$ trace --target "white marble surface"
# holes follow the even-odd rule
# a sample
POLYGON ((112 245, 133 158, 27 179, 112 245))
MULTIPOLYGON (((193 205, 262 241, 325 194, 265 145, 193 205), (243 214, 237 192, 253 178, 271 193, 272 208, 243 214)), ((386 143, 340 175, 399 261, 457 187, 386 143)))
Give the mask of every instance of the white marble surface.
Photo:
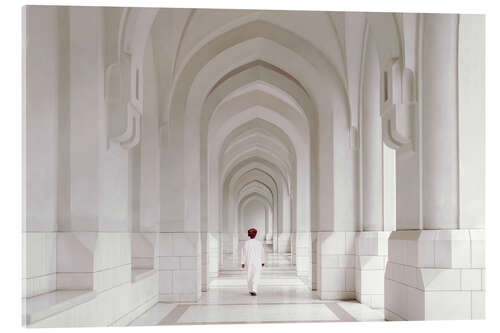
POLYGON ((27 324, 42 319, 70 308, 74 306, 88 301, 96 296, 96 293, 89 290, 59 290, 55 291, 28 298, 23 300, 24 309, 23 310, 23 318, 27 324))
POLYGON ((178 305, 174 303, 158 303, 137 318, 131 322, 129 326, 139 326, 156 325, 178 305))
POLYGON ((262 273, 258 295, 254 297, 248 295, 245 276, 245 271, 232 264, 230 260, 225 261, 225 269, 221 271, 219 276, 210 281, 208 291, 202 293, 201 299, 195 303, 158 303, 130 324, 134 326, 155 325, 188 324, 255 323, 270 322, 292 322, 384 320, 383 311, 375 310, 356 301, 341 302, 337 301, 323 301, 299 279, 291 262, 290 254, 276 254, 268 253, 265 267, 262 273))
POLYGON ((373 309, 368 306, 361 304, 356 301, 342 301, 336 303, 348 313, 355 318, 356 321, 384 321, 384 313, 383 309, 373 309))
POLYGON ((136 268, 131 270, 132 276, 132 281, 134 282, 144 278, 153 274, 154 274, 155 270, 153 269, 144 269, 136 268))
POLYGON ((232 305, 193 305, 179 318, 178 323, 245 323, 268 322, 291 322, 314 321, 335 321, 340 319, 324 304, 250 304, 232 305))

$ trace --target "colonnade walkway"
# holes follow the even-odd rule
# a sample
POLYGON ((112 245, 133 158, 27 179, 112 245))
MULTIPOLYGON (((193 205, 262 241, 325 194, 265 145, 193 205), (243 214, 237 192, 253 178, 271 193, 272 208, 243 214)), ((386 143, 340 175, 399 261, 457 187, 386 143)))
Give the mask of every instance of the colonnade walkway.
POLYGON ((209 283, 208 291, 202 293, 201 299, 195 303, 158 303, 132 322, 130 326, 157 325, 218 324, 258 323, 313 322, 362 321, 377 321, 384 320, 383 310, 376 310, 355 301, 324 301, 319 299, 315 292, 310 290, 296 275, 295 267, 292 263, 290 254, 278 254, 267 252, 265 268, 262 273, 257 297, 252 297, 247 292, 246 271, 242 270, 229 258, 224 258, 218 277, 212 279, 209 283))

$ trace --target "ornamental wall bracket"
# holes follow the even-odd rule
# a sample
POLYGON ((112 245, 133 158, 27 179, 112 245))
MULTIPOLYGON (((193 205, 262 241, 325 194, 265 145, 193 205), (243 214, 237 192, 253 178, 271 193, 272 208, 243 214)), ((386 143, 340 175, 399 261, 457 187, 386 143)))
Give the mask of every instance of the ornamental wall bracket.
POLYGON ((125 132, 118 136, 112 138, 111 140, 119 144, 122 148, 126 149, 130 149, 136 146, 140 142, 141 132, 141 126, 142 114, 138 110, 130 101, 127 105, 127 126, 125 132))
POLYGON ((416 119, 416 106, 414 76, 411 70, 403 67, 400 59, 396 58, 391 61, 382 74, 381 82, 382 86, 382 105, 381 110, 383 139, 385 144, 394 149, 401 152, 413 152, 414 150, 416 119))
POLYGON ((109 122, 108 127, 108 133, 109 141, 117 143, 124 149, 130 149, 136 146, 140 142, 141 134, 142 113, 140 107, 139 94, 140 82, 139 71, 128 70, 130 65, 127 62, 111 64, 106 70, 105 77, 105 99, 109 122), (116 125, 112 123, 112 117, 109 117, 112 113, 116 114, 120 114, 120 117, 126 117, 125 128, 115 128, 116 125), (130 86, 138 88, 135 89, 129 88, 130 86), (134 93, 128 93, 129 89, 134 93), (124 100, 126 97, 128 101, 124 100))

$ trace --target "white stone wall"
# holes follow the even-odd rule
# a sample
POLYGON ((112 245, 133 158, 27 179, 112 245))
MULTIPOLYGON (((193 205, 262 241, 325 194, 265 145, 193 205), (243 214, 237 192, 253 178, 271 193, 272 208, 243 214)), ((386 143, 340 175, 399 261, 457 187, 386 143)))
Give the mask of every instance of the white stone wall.
POLYGON ((151 232, 147 233, 145 232, 143 233, 130 233, 132 246, 131 247, 132 269, 153 269, 158 267, 155 262, 157 257, 156 251, 158 242, 158 234, 151 232))
POLYGON ((55 290, 57 281, 56 277, 57 269, 56 264, 57 232, 25 232, 22 237, 23 241, 23 260, 22 264, 23 288, 23 298, 35 296, 55 290))
MULTIPOLYGON (((57 250, 73 255, 57 256, 58 268, 56 277, 57 285, 57 290, 78 290, 87 291, 88 296, 87 300, 74 306, 64 306, 63 310, 57 311, 51 316, 26 323, 31 327, 53 327, 104 326, 115 324, 123 325, 127 324, 138 315, 153 305, 158 301, 158 271, 140 280, 132 281, 131 276, 131 233, 114 233, 100 232, 96 233, 68 232, 61 232, 57 234, 58 242, 57 250)), ((50 308, 29 307, 29 299, 24 299, 24 312, 38 317, 38 311, 50 312, 50 308)), ((26 265, 28 270, 35 271, 40 270, 40 264, 32 262, 26 265)), ((32 292, 26 297, 37 296, 34 292, 28 288, 25 292, 32 292)), ((32 240, 30 244, 44 244, 39 240, 32 240)), ((42 286, 39 281, 36 287, 42 286)), ((33 255, 33 259, 37 259, 37 255, 33 255)), ((41 252, 48 254, 51 252, 41 252)))
POLYGON ((135 283, 128 282, 120 284, 113 288, 104 290, 89 301, 73 307, 66 311, 59 313, 40 321, 34 323, 29 327, 73 327, 96 326, 123 326, 128 324, 134 319, 158 302, 158 273, 157 273, 135 283))

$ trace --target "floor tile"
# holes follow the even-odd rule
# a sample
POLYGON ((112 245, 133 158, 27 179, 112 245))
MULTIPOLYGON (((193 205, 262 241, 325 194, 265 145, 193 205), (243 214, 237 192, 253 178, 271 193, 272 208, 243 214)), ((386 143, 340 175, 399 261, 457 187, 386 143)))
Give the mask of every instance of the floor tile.
POLYGON ((340 319, 324 304, 256 304, 254 305, 192 305, 178 320, 179 323, 247 323, 270 322, 293 322, 316 321, 335 321, 340 319))
POLYGON ((129 326, 143 326, 156 325, 172 311, 177 305, 173 303, 157 303, 151 308, 143 314, 134 320, 129 326))
POLYGON ((340 321, 361 321, 384 320, 384 314, 382 310, 375 310, 356 301, 327 301, 319 299, 317 293, 309 289, 296 275, 295 267, 291 263, 290 255, 268 253, 265 267, 262 272, 257 297, 252 297, 247 292, 246 271, 242 270, 237 263, 232 263, 232 258, 225 258, 218 277, 210 279, 207 292, 203 292, 200 300, 195 303, 158 303, 144 314, 135 320, 131 325, 165 325, 242 323, 340 321))

